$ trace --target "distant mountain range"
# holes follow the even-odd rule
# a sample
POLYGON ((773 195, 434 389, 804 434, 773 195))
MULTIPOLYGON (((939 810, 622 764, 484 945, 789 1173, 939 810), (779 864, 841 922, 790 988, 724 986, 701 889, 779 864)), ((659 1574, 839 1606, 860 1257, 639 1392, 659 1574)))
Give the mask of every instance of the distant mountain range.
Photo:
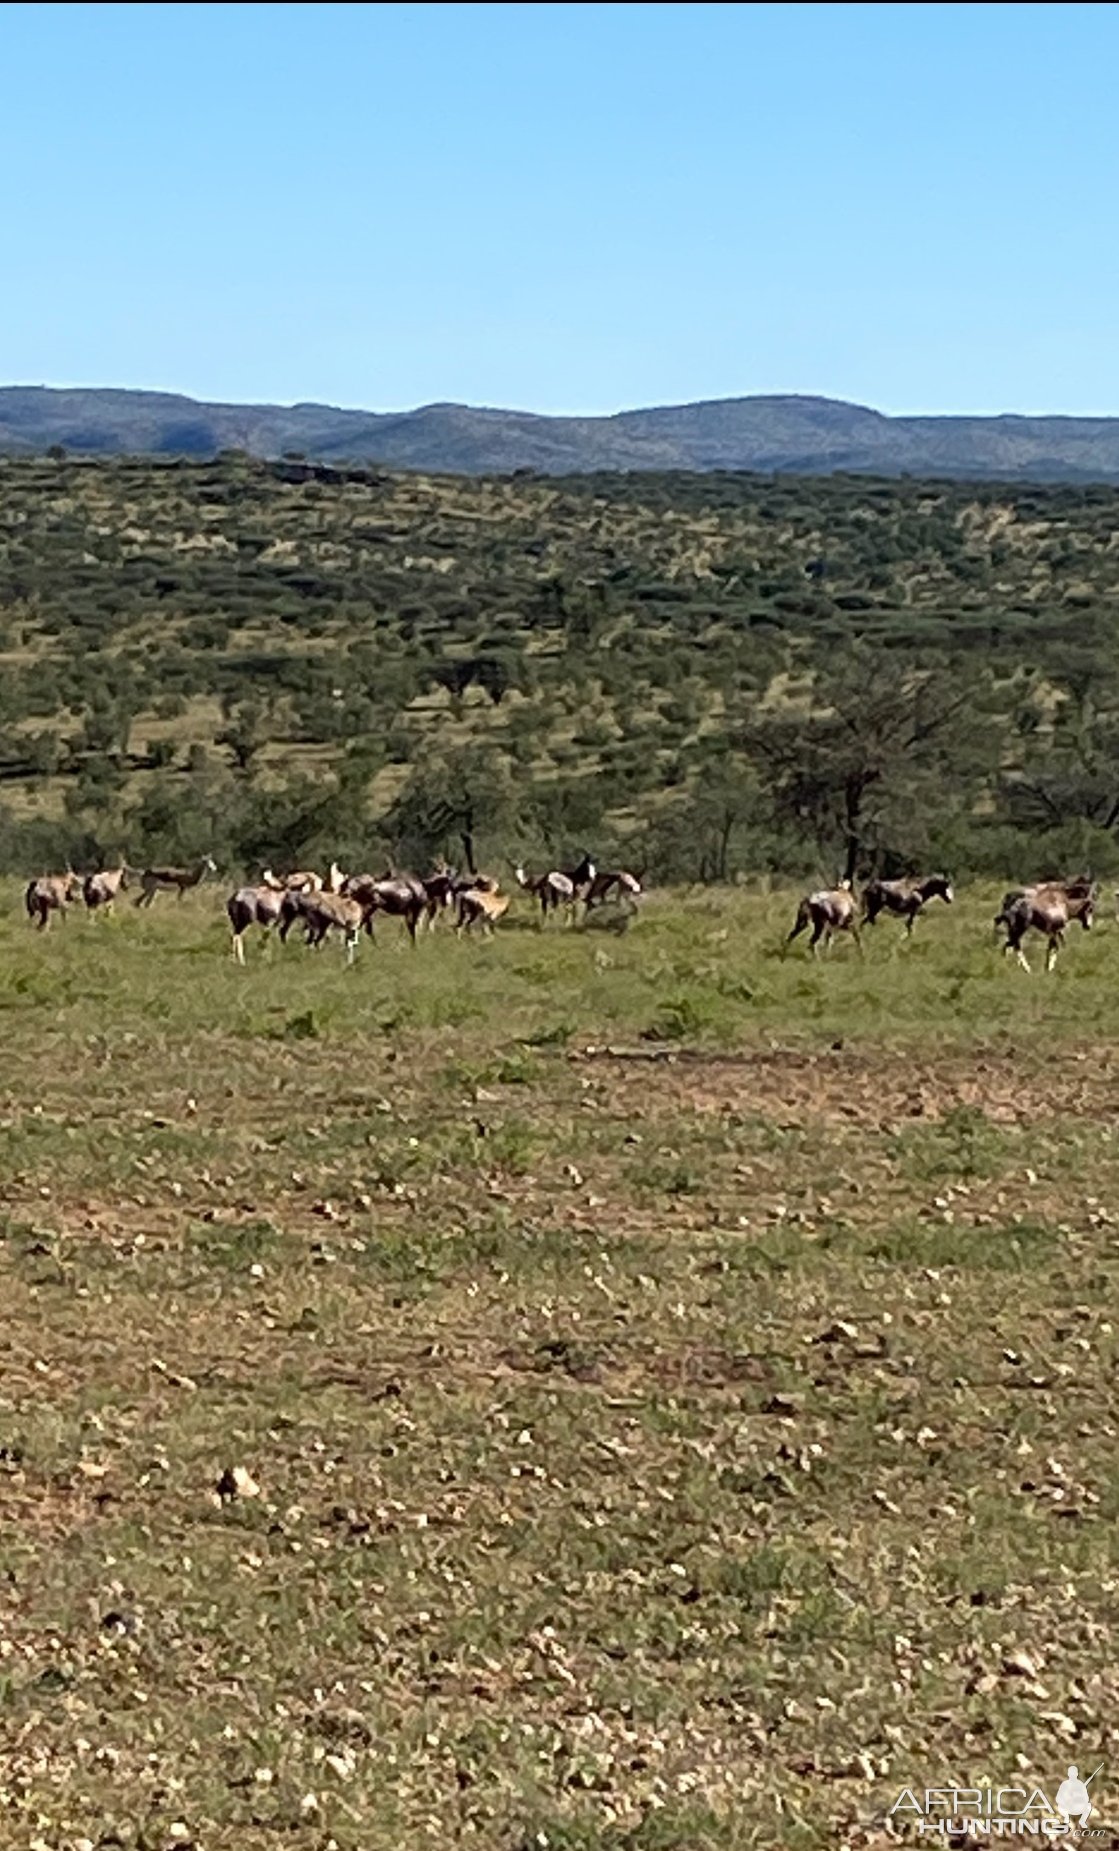
POLYGON ((562 417, 440 403, 393 415, 301 403, 290 407, 206 403, 177 395, 134 390, 0 387, 0 452, 34 454, 59 444, 71 453, 205 457, 235 447, 269 459, 293 452, 320 462, 371 462, 394 468, 466 474, 503 473, 524 469, 551 474, 638 470, 741 470, 816 474, 843 471, 885 475, 1119 482, 1119 418, 980 416, 889 417, 862 406, 811 396, 757 396, 631 411, 603 417, 562 417))

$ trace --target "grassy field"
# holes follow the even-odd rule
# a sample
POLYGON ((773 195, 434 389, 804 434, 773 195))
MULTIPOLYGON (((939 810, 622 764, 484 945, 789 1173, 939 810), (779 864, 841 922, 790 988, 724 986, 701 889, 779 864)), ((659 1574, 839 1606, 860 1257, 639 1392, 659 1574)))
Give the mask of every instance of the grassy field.
POLYGON ((910 946, 891 922, 817 964, 780 946, 793 910, 787 895, 652 896, 631 930, 536 931, 525 908, 488 944, 433 938, 413 953, 390 923, 348 972, 339 952, 251 945, 248 969, 233 967, 217 890, 35 935, 10 884, 0 914, 0 1261, 3 1271, 0 1845, 387 1851, 463 1843, 504 1851, 886 1845, 885 1815, 901 1787, 1023 1779, 1053 1791, 1068 1762, 1107 1764, 1094 1793, 1103 1823, 1119 1822, 1119 1676, 1112 1655, 1119 1586, 1119 1417, 1113 1308, 1119 1288, 1119 926, 1075 934, 1054 977, 1016 971, 991 946, 992 893, 973 889, 923 919, 910 946))

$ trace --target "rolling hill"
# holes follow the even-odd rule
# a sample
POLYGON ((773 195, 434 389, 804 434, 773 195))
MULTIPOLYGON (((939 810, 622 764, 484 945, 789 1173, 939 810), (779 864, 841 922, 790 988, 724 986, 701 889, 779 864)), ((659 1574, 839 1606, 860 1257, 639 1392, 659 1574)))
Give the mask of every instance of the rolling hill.
POLYGON ((819 474, 846 472, 982 480, 1119 481, 1119 418, 1022 417, 889 417, 863 406, 812 396, 756 396, 629 411, 606 417, 562 417, 440 403, 403 413, 383 414, 312 404, 284 406, 205 403, 178 395, 145 391, 0 387, 0 452, 34 455, 57 445, 76 454, 134 454, 208 458, 231 448, 269 459, 294 451, 314 460, 375 462, 387 467, 461 474, 504 474, 526 469, 556 475, 612 471, 722 470, 819 474))

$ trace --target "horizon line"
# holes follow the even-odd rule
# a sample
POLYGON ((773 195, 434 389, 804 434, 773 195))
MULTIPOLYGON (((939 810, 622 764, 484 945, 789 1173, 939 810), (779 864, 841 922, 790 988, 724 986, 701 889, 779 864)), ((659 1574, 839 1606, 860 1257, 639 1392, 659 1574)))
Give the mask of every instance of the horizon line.
POLYGON ((834 392, 768 389, 683 399, 668 399, 619 406, 608 410, 542 410, 522 405, 439 398, 398 406, 377 407, 318 398, 256 397, 234 398, 208 395, 172 386, 73 383, 59 384, 42 380, 13 380, 0 384, 0 392, 18 391, 131 393, 183 399, 195 404, 238 409, 291 411, 310 408, 373 417, 401 417, 436 409, 454 409, 505 414, 553 420, 607 420, 644 412, 683 410, 699 407, 762 401, 805 401, 839 406, 895 421, 906 419, 1002 419, 1088 421, 1116 421, 1119 411, 1089 411, 1000 409, 994 410, 890 409, 834 392))

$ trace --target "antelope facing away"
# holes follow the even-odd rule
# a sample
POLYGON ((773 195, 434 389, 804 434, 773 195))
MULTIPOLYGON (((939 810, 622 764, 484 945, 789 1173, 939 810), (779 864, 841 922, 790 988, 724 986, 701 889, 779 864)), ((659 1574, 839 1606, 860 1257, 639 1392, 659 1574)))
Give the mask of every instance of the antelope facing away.
POLYGON ((141 892, 133 903, 138 907, 150 907, 159 891, 177 891, 180 901, 186 891, 200 884, 208 873, 216 873, 216 862, 207 854, 193 868, 171 867, 153 867, 144 869, 140 876, 141 892))
POLYGON ((528 876, 523 866, 519 864, 514 869, 515 880, 522 889, 536 896, 540 904, 542 923, 546 922, 549 912, 564 907, 568 909, 569 924, 573 914, 572 910, 577 896, 574 882, 571 876, 558 870, 553 870, 535 877, 528 876))
POLYGON ((594 874, 584 896, 586 910, 612 899, 620 903, 626 899, 634 904, 643 892, 641 881, 627 870, 618 869, 614 871, 598 870, 594 874))
POLYGON ((275 875, 269 867, 262 871, 261 885, 279 893, 288 892, 315 892, 322 891, 324 886, 323 878, 314 870, 299 870, 280 876, 275 875))
POLYGON ((830 949, 835 935, 840 932, 850 932, 861 954, 862 944, 859 932, 856 901, 849 881, 843 881, 836 888, 816 891, 804 897, 800 903, 795 922, 786 941, 786 945, 811 926, 810 952, 816 957, 819 941, 823 938, 826 949, 830 949))
POLYGON ((62 875, 45 875, 32 880, 25 891, 25 906, 29 919, 34 922, 39 930, 48 929, 53 912, 64 918, 68 904, 82 896, 82 883, 80 877, 68 870, 62 875))
POLYGON ((954 899, 953 885, 945 874, 935 874, 922 879, 905 879, 889 881, 873 880, 865 887, 862 898, 866 924, 873 924, 882 912, 889 912, 905 920, 906 936, 911 935, 917 917, 929 900, 938 897, 950 905, 954 899))
POLYGON ((114 902, 119 893, 127 889, 131 873, 126 864, 116 868, 89 874, 85 879, 82 890, 85 903, 91 918, 98 910, 111 915, 114 902))
POLYGON ((265 932, 280 921, 285 896, 270 886, 249 886, 239 887, 229 898, 226 907, 232 930, 232 954, 240 964, 244 963, 244 934, 254 923, 265 932))
POLYGON ((498 892, 495 885, 476 884, 462 889, 458 892, 456 907, 456 932, 470 931, 476 924, 480 924, 485 935, 492 935, 496 924, 504 915, 510 904, 509 896, 498 892))
POLYGON ((1012 951, 1021 967, 1029 972, 1030 965, 1022 948, 1022 942, 1029 930, 1036 930, 1046 938, 1046 972, 1053 971, 1059 950, 1063 947, 1065 929, 1076 918, 1085 930, 1092 928, 1096 895, 1091 884, 1077 883, 1049 883, 1006 895, 995 921, 996 931, 1001 925, 1005 930, 1004 956, 1012 951))

